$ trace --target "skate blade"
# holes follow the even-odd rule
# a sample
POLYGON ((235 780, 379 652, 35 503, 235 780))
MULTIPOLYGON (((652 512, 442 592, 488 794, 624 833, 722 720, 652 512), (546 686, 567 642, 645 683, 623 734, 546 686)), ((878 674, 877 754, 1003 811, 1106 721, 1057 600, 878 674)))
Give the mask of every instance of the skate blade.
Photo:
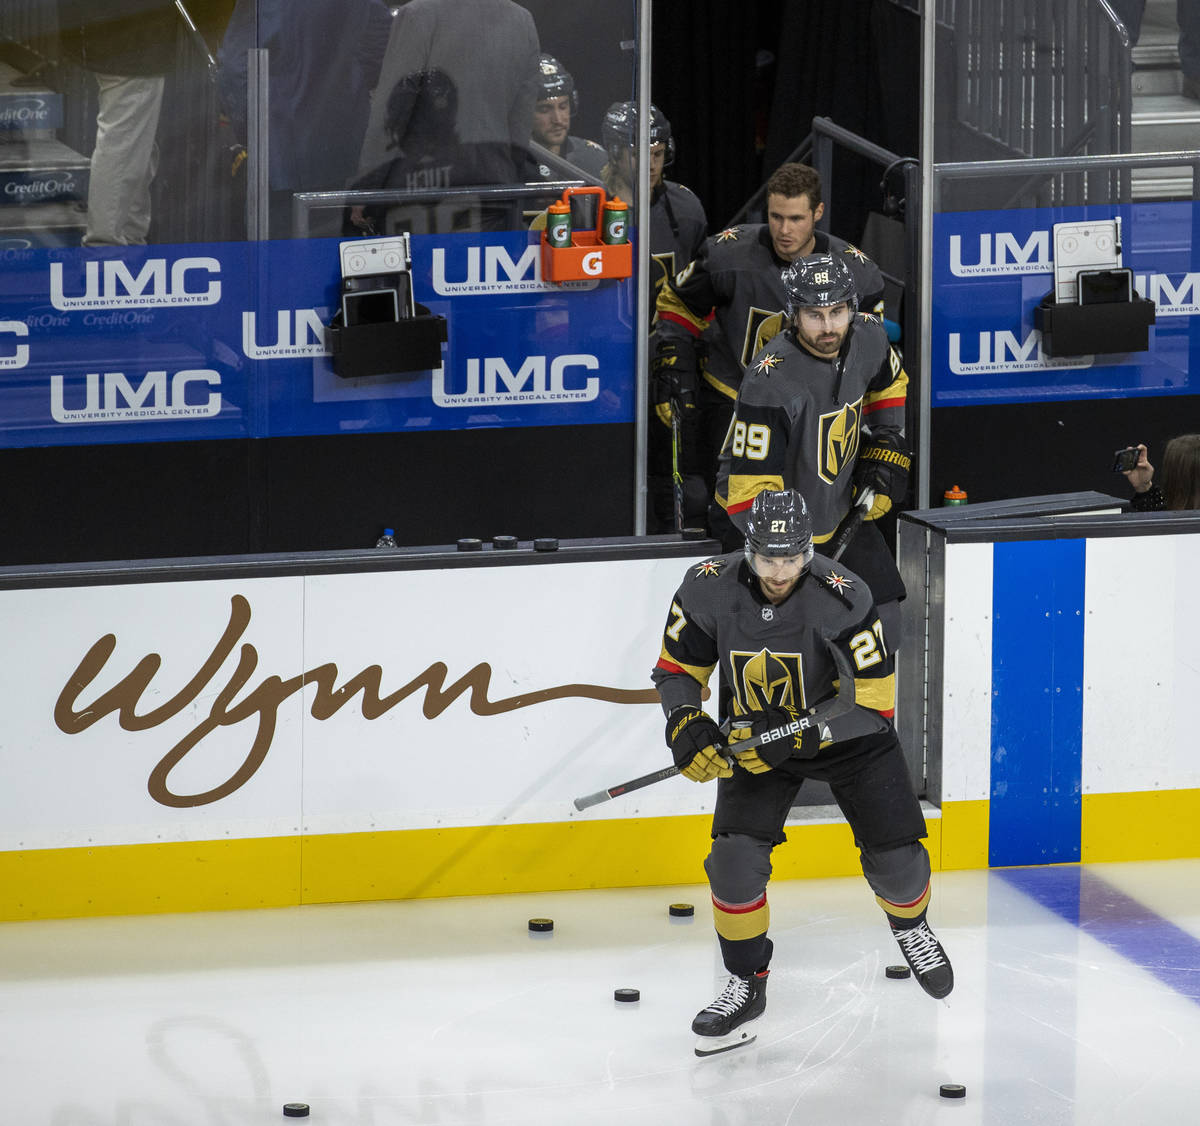
POLYGON ((744 1025, 726 1035, 713 1037, 707 1036, 698 1037, 694 1050, 696 1056, 702 1058, 738 1049, 747 1046, 756 1040, 756 1032, 744 1025))

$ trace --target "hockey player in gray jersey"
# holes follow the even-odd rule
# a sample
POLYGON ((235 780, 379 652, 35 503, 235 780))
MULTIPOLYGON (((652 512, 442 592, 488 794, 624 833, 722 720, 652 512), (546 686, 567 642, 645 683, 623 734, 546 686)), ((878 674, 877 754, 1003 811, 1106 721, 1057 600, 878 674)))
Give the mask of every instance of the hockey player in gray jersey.
POLYGON ((894 704, 894 663, 868 588, 857 575, 813 552, 812 524, 803 498, 793 490, 760 492, 751 508, 744 549, 690 567, 670 606, 660 657, 652 675, 667 717, 666 740, 679 771, 696 783, 719 779, 706 870, 712 895, 714 922, 728 981, 720 995, 695 1017, 696 1055, 705 1056, 745 1045, 755 1039, 751 1023, 764 1012, 771 951, 767 894, 773 847, 784 842, 783 823, 804 778, 826 780, 854 834, 863 872, 918 983, 931 997, 944 998, 953 989, 953 972, 944 948, 929 927, 930 870, 924 818, 892 723, 894 704), (722 728, 700 708, 702 691, 718 665, 731 692, 729 704, 732 742, 771 732, 776 738, 728 757, 722 728))
POLYGON ((787 293, 788 329, 772 338, 754 358, 739 391, 735 413, 719 459, 712 526, 720 532, 722 510, 729 517, 722 534, 727 548, 740 541, 754 497, 764 489, 796 488, 805 497, 811 511, 816 544, 828 544, 868 486, 875 495, 864 522, 844 549, 844 562, 867 581, 896 644, 899 638, 898 602, 905 593, 893 556, 874 522, 905 496, 911 459, 903 444, 907 377, 878 317, 857 312, 856 281, 839 256, 817 255, 797 261, 784 271, 782 283, 787 293))
POLYGON ((831 254, 843 261, 854 275, 862 309, 882 313, 884 283, 877 265, 857 248, 815 228, 824 213, 821 181, 816 171, 807 165, 792 163, 781 166, 766 182, 767 223, 732 226, 707 239, 695 259, 661 287, 658 293, 652 347, 652 392, 656 412, 662 421, 669 420, 669 402, 679 401, 685 413, 698 413, 701 453, 711 494, 717 460, 744 372, 756 350, 762 323, 777 317, 787 304, 780 271, 795 260, 815 254, 831 254))

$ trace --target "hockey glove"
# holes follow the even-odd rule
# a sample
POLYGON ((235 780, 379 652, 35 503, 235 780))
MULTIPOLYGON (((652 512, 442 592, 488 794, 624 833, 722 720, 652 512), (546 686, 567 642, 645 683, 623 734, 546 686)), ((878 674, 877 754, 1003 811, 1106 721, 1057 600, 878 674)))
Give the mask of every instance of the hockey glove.
POLYGON ((694 782, 706 782, 718 777, 730 777, 733 770, 723 756, 725 742, 719 727, 707 714, 700 709, 684 705, 673 710, 667 720, 666 740, 680 773, 694 782))
POLYGON ((868 486, 875 491, 874 501, 865 516, 865 520, 875 520, 886 514, 894 504, 902 501, 906 493, 912 459, 911 454, 900 446, 898 438, 892 435, 881 435, 878 439, 869 441, 860 448, 853 474, 854 492, 857 497, 868 486))
POLYGON ((764 773, 776 767, 791 757, 814 758, 819 750, 821 739, 820 727, 816 724, 786 733, 788 726, 799 722, 803 717, 796 709, 788 705, 769 707, 760 711, 752 712, 733 720, 736 726, 731 732, 731 741, 736 742, 778 731, 777 736, 762 743, 757 747, 734 753, 737 763, 752 774, 764 773))
POLYGON ((650 392, 655 413, 662 425, 671 426, 672 403, 677 403, 684 414, 696 410, 696 399, 697 375, 694 356, 686 344, 672 340, 664 340, 659 342, 651 364, 650 392))

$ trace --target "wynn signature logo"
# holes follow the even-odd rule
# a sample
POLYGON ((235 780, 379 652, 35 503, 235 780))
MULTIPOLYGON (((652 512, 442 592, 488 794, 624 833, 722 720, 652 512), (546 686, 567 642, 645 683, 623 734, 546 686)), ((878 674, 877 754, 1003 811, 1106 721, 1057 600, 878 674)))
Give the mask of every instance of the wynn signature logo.
POLYGON ((383 668, 372 663, 339 685, 339 669, 329 662, 290 678, 268 674, 241 696, 258 671, 258 653, 252 643, 241 641, 251 621, 251 606, 243 595, 233 595, 227 627, 202 665, 178 693, 159 706, 139 714, 138 706, 163 662, 159 653, 148 653, 118 683, 87 704, 79 700, 103 669, 117 646, 116 635, 107 633, 92 645, 61 691, 54 708, 54 722, 66 735, 81 733, 114 712, 121 728, 131 732, 148 730, 165 723, 208 693, 214 677, 241 642, 237 665, 225 686, 218 691, 208 715, 159 759, 148 779, 148 791, 154 800, 166 806, 181 808, 214 803, 232 794, 252 778, 269 753, 281 703, 308 685, 316 685, 310 713, 315 720, 327 720, 361 692, 361 715, 368 720, 377 719, 411 695, 424 689, 422 712, 427 719, 435 719, 459 697, 469 692, 469 708, 477 716, 491 716, 564 698, 579 697, 620 704, 656 704, 659 698, 653 689, 633 690, 586 684, 559 685, 498 700, 488 699, 492 667, 480 662, 447 687, 448 666, 435 661, 407 683, 386 695, 382 694, 383 668), (203 792, 188 794, 173 793, 168 782, 172 770, 213 731, 248 721, 256 723, 253 741, 243 761, 225 781, 203 792))

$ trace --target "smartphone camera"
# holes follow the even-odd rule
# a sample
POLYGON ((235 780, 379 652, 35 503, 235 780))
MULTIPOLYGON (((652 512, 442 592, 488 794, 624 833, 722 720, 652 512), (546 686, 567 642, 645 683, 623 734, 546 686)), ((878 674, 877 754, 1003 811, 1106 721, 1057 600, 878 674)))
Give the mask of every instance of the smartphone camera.
POLYGON ((1137 466, 1139 457, 1139 450, 1137 446, 1130 446, 1115 452, 1114 456, 1113 471, 1122 473, 1131 471, 1137 466))

